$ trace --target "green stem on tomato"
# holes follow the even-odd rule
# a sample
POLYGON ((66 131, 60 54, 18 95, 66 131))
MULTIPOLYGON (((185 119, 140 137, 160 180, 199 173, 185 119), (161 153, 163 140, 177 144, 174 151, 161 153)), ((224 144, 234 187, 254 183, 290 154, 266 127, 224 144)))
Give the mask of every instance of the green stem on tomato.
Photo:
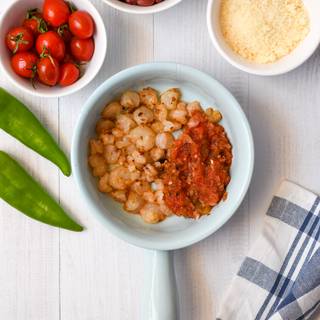
POLYGON ((71 12, 72 13, 78 10, 74 3, 70 1, 66 1, 68 5, 71 12))
POLYGON ((19 33, 15 36, 10 38, 10 40, 15 42, 15 49, 14 47, 13 54, 14 54, 18 51, 20 43, 21 44, 28 44, 29 42, 30 41, 23 40, 23 33, 19 33))
POLYGON ((38 8, 32 8, 34 9, 30 9, 27 11, 26 18, 27 19, 33 18, 35 15, 35 14, 39 13, 39 12, 38 8))

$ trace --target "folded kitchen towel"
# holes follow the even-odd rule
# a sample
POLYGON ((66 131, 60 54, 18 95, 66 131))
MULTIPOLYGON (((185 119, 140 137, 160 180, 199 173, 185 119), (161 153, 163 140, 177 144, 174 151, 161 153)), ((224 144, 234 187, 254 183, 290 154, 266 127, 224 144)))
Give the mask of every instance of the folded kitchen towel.
POLYGON ((310 319, 320 304, 320 245, 319 241, 320 235, 320 198, 312 193, 288 181, 284 181, 273 199, 266 216, 262 233, 248 255, 245 259, 224 298, 216 319, 227 320, 283 320, 310 319))

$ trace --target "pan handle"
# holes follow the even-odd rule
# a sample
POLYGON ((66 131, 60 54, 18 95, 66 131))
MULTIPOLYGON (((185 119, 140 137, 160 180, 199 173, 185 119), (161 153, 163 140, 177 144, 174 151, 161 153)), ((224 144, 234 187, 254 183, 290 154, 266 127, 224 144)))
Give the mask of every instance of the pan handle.
POLYGON ((165 251, 154 251, 153 257, 153 261, 151 285, 150 297, 149 312, 148 320, 179 320, 178 294, 177 294, 175 274, 174 270, 173 261, 173 252, 165 251))

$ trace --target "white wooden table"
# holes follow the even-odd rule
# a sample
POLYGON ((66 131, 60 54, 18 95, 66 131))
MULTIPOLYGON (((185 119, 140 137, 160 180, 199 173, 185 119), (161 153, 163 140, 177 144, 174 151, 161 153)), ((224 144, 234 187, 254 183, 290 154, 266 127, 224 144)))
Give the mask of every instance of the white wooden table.
MULTIPOLYGON (((267 78, 248 75, 233 68, 220 57, 211 44, 206 27, 206 0, 185 0, 175 8, 156 15, 137 16, 121 13, 109 7, 100 0, 93 0, 94 4, 102 15, 108 32, 108 52, 103 68, 93 82, 79 93, 60 99, 41 99, 32 97, 16 89, 0 74, 0 84, 26 103, 56 137, 65 151, 70 151, 73 130, 84 102, 97 86, 113 74, 129 66, 152 61, 173 61, 191 65, 209 73, 224 84, 236 97, 245 111, 251 124, 256 147, 256 161, 254 174, 250 190, 240 209, 226 225, 209 238, 191 247, 175 252, 175 263, 181 303, 181 320, 205 320, 214 319, 216 307, 245 255, 261 229, 263 216, 275 189, 282 179, 288 178, 320 194, 319 164, 320 156, 320 51, 301 67, 287 75, 267 78)), ((0 148, 15 156, 32 174, 36 179, 40 180, 87 229, 80 234, 60 230, 41 224, 26 217, 0 200, 0 320, 139 320, 142 289, 145 276, 146 256, 144 250, 133 247, 114 237, 90 215, 76 188, 73 178, 66 178, 51 164, 4 133, 0 131, 0 148)), ((0 12, 5 6, 10 0, 0 0, 0 12)))

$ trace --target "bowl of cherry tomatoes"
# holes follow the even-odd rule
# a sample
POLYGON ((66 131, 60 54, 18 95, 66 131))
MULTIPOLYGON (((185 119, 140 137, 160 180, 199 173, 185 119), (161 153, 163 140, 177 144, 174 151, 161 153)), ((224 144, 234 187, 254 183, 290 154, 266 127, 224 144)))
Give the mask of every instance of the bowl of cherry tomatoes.
POLYGON ((151 14, 163 11, 172 7, 183 0, 104 0, 107 4, 114 8, 128 13, 139 14, 151 14))
POLYGON ((105 28, 102 18, 90 1, 84 0, 73 0, 72 3, 62 0, 16 0, 3 12, 0 23, 0 63, 4 72, 15 85, 30 94, 46 97, 58 97, 70 94, 79 90, 89 83, 96 75, 100 69, 105 59, 107 47, 107 37, 105 28))

